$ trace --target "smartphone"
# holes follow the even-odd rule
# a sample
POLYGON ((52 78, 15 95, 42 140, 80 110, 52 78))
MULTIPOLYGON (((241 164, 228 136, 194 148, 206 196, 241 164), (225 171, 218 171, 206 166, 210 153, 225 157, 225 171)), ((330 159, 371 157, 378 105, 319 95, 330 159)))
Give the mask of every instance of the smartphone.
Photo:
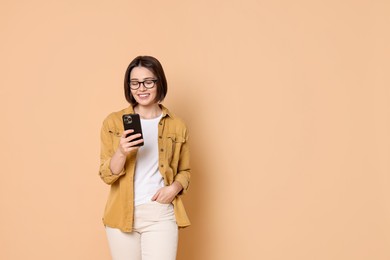
MULTIPOLYGON (((139 114, 125 114, 122 116, 124 128, 126 130, 132 129, 135 131, 132 133, 127 135, 126 137, 128 137, 130 135, 139 134, 137 133, 141 134, 141 137, 135 139, 132 141, 138 140, 143 138, 143 137, 140 118, 139 114)), ((143 146, 144 144, 144 142, 141 143, 136 145, 137 146, 143 146)))

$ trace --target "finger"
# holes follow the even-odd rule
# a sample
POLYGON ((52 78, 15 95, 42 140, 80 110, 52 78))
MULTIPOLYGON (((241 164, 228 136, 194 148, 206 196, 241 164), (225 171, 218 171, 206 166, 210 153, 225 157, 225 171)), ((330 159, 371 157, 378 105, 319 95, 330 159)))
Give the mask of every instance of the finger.
POLYGON ((122 149, 128 152, 129 152, 135 149, 139 149, 141 146, 137 144, 142 142, 142 140, 141 140, 137 141, 128 143, 122 145, 122 149))
POLYGON ((120 141, 120 144, 124 145, 129 143, 133 140, 141 137, 141 135, 139 134, 135 135, 133 135, 126 138, 122 138, 120 141))
POLYGON ((143 139, 136 140, 132 141, 134 139, 129 140, 126 138, 124 139, 122 139, 124 140, 120 142, 122 146, 127 147, 128 147, 134 146, 134 142, 135 143, 139 141, 141 141, 142 143, 143 139))
POLYGON ((135 131, 133 129, 129 129, 127 130, 126 130, 123 132, 121 137, 124 138, 126 138, 126 134, 127 135, 135 131))
POLYGON ((143 142, 143 139, 139 140, 131 142, 127 142, 121 143, 121 147, 124 151, 129 152, 133 150, 133 149, 137 149, 141 147, 140 146, 139 144, 143 142))
POLYGON ((141 134, 139 133, 137 134, 131 135, 124 139, 127 141, 128 142, 129 142, 137 138, 141 137, 141 134))
POLYGON ((128 148, 136 146, 139 144, 141 144, 143 141, 143 139, 139 139, 141 140, 135 140, 137 141, 130 142, 124 145, 127 145, 128 147, 128 148))
POLYGON ((155 201, 157 199, 158 195, 158 190, 151 199, 153 201, 155 201))

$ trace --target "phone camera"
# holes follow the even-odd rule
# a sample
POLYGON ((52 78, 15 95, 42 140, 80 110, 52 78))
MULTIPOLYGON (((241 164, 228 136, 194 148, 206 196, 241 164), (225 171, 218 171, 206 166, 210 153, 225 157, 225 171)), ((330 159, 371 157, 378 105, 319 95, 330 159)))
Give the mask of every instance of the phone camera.
POLYGON ((128 115, 124 116, 124 122, 127 124, 131 124, 132 123, 132 119, 131 115, 128 115))

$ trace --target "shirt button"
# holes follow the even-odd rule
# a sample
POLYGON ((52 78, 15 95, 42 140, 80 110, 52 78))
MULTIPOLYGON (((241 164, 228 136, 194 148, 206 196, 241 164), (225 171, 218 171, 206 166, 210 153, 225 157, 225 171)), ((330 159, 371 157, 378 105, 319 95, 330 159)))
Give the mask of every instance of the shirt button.
POLYGON ((159 166, 164 167, 164 165, 162 164, 159 166))
POLYGON ((165 149, 160 149, 161 152, 165 151, 163 150, 165 149))
POLYGON ((160 139, 162 139, 162 136, 159 136, 160 139))

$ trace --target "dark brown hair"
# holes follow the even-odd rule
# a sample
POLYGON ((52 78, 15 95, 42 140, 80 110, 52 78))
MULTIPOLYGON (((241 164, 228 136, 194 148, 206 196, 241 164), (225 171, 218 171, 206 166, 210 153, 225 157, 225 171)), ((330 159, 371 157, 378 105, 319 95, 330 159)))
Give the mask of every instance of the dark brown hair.
POLYGON ((132 105, 135 106, 137 102, 134 98, 131 93, 130 85, 130 75, 133 68, 138 67, 144 67, 150 70, 154 75, 157 79, 156 85, 157 89, 156 102, 160 102, 163 101, 167 93, 167 83, 166 79, 161 63, 155 58, 151 56, 138 56, 130 63, 126 71, 124 81, 124 88, 126 100, 132 105))

